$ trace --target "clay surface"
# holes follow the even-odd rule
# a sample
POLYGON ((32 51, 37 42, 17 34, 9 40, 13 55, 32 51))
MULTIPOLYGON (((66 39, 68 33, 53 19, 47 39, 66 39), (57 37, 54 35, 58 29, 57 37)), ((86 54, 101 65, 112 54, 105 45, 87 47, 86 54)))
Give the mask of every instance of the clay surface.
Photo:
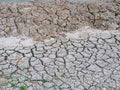
POLYGON ((0 37, 17 36, 21 35, 34 38, 36 40, 42 40, 46 38, 54 37, 58 37, 60 33, 60 32, 64 32, 73 31, 78 29, 86 25, 95 28, 105 30, 113 30, 120 29, 120 5, 119 3, 109 2, 108 3, 102 2, 95 2, 77 3, 73 3, 66 1, 63 0, 59 1, 46 3, 38 2, 15 3, 0 3, 0 37))

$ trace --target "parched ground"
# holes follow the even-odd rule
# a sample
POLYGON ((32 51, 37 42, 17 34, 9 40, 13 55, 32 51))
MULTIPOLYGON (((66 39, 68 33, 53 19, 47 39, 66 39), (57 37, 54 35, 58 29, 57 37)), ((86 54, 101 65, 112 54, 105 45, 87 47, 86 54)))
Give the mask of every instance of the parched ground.
POLYGON ((62 2, 60 3, 56 2, 46 3, 30 2, 25 3, 0 3, 0 64, 0 90, 119 90, 120 88, 120 4, 111 2, 107 3, 100 2, 82 3, 78 3, 62 2))
POLYGON ((0 5, 0 37, 17 36, 19 35, 31 37, 35 39, 36 40, 41 41, 46 38, 55 37, 59 36, 60 32, 74 31, 74 30, 78 29, 82 26, 88 26, 99 29, 106 30, 113 30, 120 29, 120 5, 119 3, 109 2, 108 3, 102 2, 96 2, 80 3, 60 2, 54 2, 44 3, 36 2, 16 3, 5 3, 1 2, 0 5))
MULTIPOLYGON (((24 86, 29 89, 26 90, 119 90, 120 86, 120 31, 110 31, 92 30, 86 29, 86 31, 83 30, 75 31, 76 32, 66 33, 67 38, 63 37, 62 37, 58 39, 51 38, 50 40, 46 40, 43 42, 33 42, 30 40, 20 40, 16 39, 20 42, 17 42, 15 38, 11 39, 17 43, 11 44, 13 43, 9 44, 8 42, 1 42, 0 53, 0 74, 1 74, 0 78, 1 90, 18 90, 19 87, 24 86)), ((7 37, 6 40, 7 41, 7 37)))

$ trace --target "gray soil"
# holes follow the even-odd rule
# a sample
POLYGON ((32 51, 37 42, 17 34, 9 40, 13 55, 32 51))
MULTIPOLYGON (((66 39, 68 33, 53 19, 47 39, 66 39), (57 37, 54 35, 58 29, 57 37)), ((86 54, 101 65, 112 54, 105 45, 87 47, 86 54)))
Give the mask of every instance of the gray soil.
POLYGON ((84 26, 90 26, 90 27, 99 29, 104 30, 119 30, 120 28, 120 5, 119 3, 111 2, 93 2, 77 3, 73 3, 66 1, 62 0, 60 1, 45 3, 39 2, 35 2, 17 3, 0 3, 0 37, 17 36, 21 35, 34 38, 36 40, 40 40, 40 41, 46 38, 54 37, 58 37, 61 32, 65 32, 72 31, 76 30, 84 26))

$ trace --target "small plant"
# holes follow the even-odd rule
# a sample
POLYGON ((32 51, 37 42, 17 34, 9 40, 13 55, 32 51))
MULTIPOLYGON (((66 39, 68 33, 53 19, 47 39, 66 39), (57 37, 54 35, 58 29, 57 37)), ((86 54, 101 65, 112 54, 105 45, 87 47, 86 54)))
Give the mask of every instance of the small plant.
POLYGON ((15 87, 16 84, 12 82, 10 84, 12 88, 16 88, 15 87))
POLYGON ((117 89, 120 90, 120 87, 117 89))
POLYGON ((62 72, 61 77, 65 78, 65 73, 63 73, 62 72))
POLYGON ((104 89, 109 90, 111 89, 108 87, 104 89))
POLYGON ((8 77, 11 79, 13 79, 13 73, 10 73, 8 77))
MULTIPOLYGON (((20 80, 20 77, 13 78, 13 73, 10 73, 8 77, 9 77, 9 82, 8 80, 7 85, 10 85, 12 89, 12 90, 16 90, 15 89, 17 86, 17 84, 22 82, 24 82, 20 80)), ((27 86, 26 85, 22 85, 18 87, 19 89, 17 90, 27 90, 27 86)), ((26 76, 25 75, 26 80, 30 81, 32 79, 30 79, 26 76)))
POLYGON ((59 90, 63 90, 62 89, 59 85, 59 90))
POLYGON ((19 90, 27 90, 27 86, 23 85, 22 84, 19 88, 19 90))
POLYGON ((17 82, 20 83, 20 81, 18 77, 17 78, 17 82))
POLYGON ((45 79, 40 80, 43 82, 41 83, 44 83, 49 82, 45 79))
POLYGON ((32 79, 30 77, 26 76, 25 77, 26 81, 32 82, 32 79))
POLYGON ((84 90, 89 90, 86 88, 84 88, 84 90))

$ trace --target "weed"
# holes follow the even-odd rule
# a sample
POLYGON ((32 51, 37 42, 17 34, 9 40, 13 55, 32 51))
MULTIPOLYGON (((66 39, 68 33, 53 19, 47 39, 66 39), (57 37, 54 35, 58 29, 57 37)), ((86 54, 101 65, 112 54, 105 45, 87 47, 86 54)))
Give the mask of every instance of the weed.
POLYGON ((59 85, 59 90, 63 90, 62 89, 59 85))
POLYGON ((110 90, 109 86, 108 88, 107 86, 106 90, 110 90))
POLYGON ((17 78, 17 82, 20 83, 20 81, 18 77, 17 78))
POLYGON ((84 90, 89 90, 86 88, 84 88, 84 90))
POLYGON ((10 84, 12 88, 14 88, 16 84, 12 82, 10 84))
POLYGON ((26 81, 32 82, 32 79, 30 77, 26 76, 25 77, 26 81))
POLYGON ((8 77, 11 79, 13 79, 13 73, 10 73, 8 77))
POLYGON ((65 78, 65 73, 63 73, 62 72, 61 77, 65 78))
POLYGON ((120 88, 117 89, 120 90, 120 88))
POLYGON ((41 83, 44 83, 49 82, 45 79, 40 80, 43 82, 41 83))
POLYGON ((27 86, 23 85, 22 84, 19 88, 19 90, 27 90, 27 86))

